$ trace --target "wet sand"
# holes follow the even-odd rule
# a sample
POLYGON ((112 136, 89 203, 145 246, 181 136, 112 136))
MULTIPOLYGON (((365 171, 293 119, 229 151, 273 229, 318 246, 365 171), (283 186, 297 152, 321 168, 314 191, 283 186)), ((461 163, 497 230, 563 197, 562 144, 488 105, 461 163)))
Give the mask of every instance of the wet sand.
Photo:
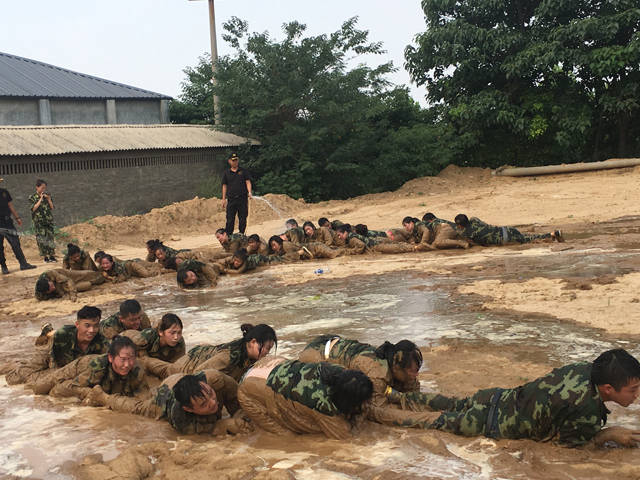
MULTIPOLYGON (((286 216, 315 219, 321 215, 353 222, 362 218, 372 228, 397 227, 404 214, 420 215, 428 210, 448 219, 463 211, 494 223, 525 224, 522 230, 541 232, 561 226, 568 242, 400 255, 352 257, 277 266, 250 275, 222 278, 215 290, 179 292, 172 274, 80 293, 78 301, 37 302, 31 297, 35 278, 44 268, 0 278, 0 320, 7 334, 0 348, 0 364, 28 352, 43 320, 58 326, 73 322, 73 313, 83 304, 96 304, 109 316, 123 298, 137 297, 153 320, 172 310, 184 320, 186 344, 219 343, 237 338, 241 322, 272 323, 279 335, 278 352, 292 357, 314 335, 334 332, 374 344, 408 337, 422 347, 425 361, 420 377, 423 390, 462 396, 488 386, 516 386, 569 362, 592 359, 605 349, 621 346, 638 355, 638 269, 640 258, 640 214, 635 199, 640 175, 635 170, 531 179, 491 179, 485 171, 452 169, 439 178, 413 180, 399 191, 348 201, 312 205, 276 196, 272 199, 286 216), (318 276, 311 272, 319 266, 329 266, 331 272, 318 276)), ((7 453, 0 453, 0 476, 10 478, 86 479, 193 478, 374 479, 419 478, 457 479, 530 478, 639 479, 640 457, 633 449, 567 449, 529 441, 466 439, 438 432, 396 429, 372 424, 359 425, 353 440, 344 443, 315 436, 278 437, 265 433, 219 438, 178 436, 163 422, 79 406, 74 402, 32 396, 21 387, 7 387, 0 376, 0 440, 7 453)), ((157 236, 143 230, 168 219, 166 211, 157 211, 140 232, 126 230, 117 239, 112 231, 93 237, 94 224, 68 228, 73 232, 88 231, 82 241, 126 258, 144 256, 143 240, 157 236)), ((179 247, 213 246, 211 234, 222 213, 213 209, 213 220, 175 232, 167 225, 165 243, 179 247)), ((640 406, 612 408, 609 424, 640 427, 640 406)), ((264 236, 281 231, 283 221, 266 213, 267 221, 249 226, 264 236)), ((190 216, 190 204, 167 207, 172 215, 190 216)), ((103 224, 123 228, 128 219, 117 219, 103 224)), ((34 248, 26 238, 29 259, 34 248)))

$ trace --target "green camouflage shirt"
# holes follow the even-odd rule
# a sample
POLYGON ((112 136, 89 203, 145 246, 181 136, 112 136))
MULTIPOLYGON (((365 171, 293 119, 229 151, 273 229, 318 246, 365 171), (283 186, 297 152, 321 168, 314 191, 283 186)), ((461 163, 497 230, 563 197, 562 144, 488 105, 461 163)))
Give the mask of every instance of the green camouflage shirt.
POLYGON ((54 332, 50 354, 50 368, 60 368, 74 360, 84 355, 106 353, 109 346, 109 341, 98 332, 89 344, 86 352, 79 349, 77 342, 77 327, 74 325, 65 325, 54 332))
POLYGON ((222 244, 225 251, 233 253, 241 248, 246 248, 248 242, 248 238, 244 234, 240 233, 234 233, 228 236, 228 241, 222 244))
MULTIPOLYGON (((215 366, 215 369, 238 380, 255 361, 248 358, 245 345, 242 338, 230 342, 214 346, 210 345, 197 345, 188 351, 189 360, 188 365, 183 368, 184 372, 193 371, 200 365, 216 356, 222 363, 215 366)), ((214 368, 213 364, 210 368, 214 368)))
POLYGON ((302 227, 295 227, 286 231, 285 234, 289 241, 298 245, 305 243, 306 235, 302 227))
POLYGON ((290 360, 278 365, 272 370, 267 378, 266 383, 272 390, 288 399, 302 404, 325 415, 334 416, 340 413, 330 398, 329 387, 321 381, 321 370, 336 371, 344 370, 343 366, 326 363, 305 363, 294 360, 290 360))
POLYGON ((108 355, 104 354, 96 357, 90 361, 86 372, 80 372, 73 382, 75 386, 92 388, 97 385, 101 386, 105 393, 112 394, 117 394, 127 396, 133 396, 135 392, 145 385, 144 371, 136 364, 126 376, 120 376, 112 369, 108 359, 108 355))
POLYGON ((278 263, 282 261, 280 257, 276 255, 268 255, 252 254, 247 256, 245 263, 246 263, 246 271, 253 270, 259 266, 266 265, 273 263, 278 263))
POLYGON ((54 221, 52 211, 47 200, 44 198, 39 207, 34 211, 32 210, 33 208, 40 198, 39 194, 35 193, 28 198, 30 205, 31 214, 34 225, 53 225, 54 221))
POLYGON ((433 229, 436 225, 443 224, 447 224, 453 228, 455 231, 456 229, 456 224, 452 222, 443 219, 437 218, 434 219, 426 222, 425 223, 426 226, 433 231, 433 229))
POLYGON ((356 233, 349 232, 351 233, 348 233, 346 241, 348 245, 350 239, 354 238, 359 240, 364 243, 366 247, 370 247, 375 245, 378 243, 375 239, 374 237, 365 237, 356 233))
POLYGON ((367 233, 367 237, 371 238, 382 237, 387 237, 387 235, 385 231, 372 230, 368 230, 367 233))
POLYGON ((63 260, 63 268, 70 270, 87 270, 98 271, 98 269, 88 253, 81 249, 80 258, 76 261, 71 261, 68 254, 66 254, 63 260))
MULTIPOLYGON (((52 293, 42 292, 35 290, 35 299, 42 301, 47 300, 55 298, 62 298, 66 292, 61 291, 56 284, 56 289, 52 293)), ((56 282, 47 275, 47 272, 41 274, 36 282, 37 283, 40 279, 44 279, 53 281, 55 285, 56 282)))
POLYGON ((145 350, 148 356, 172 363, 185 354, 186 349, 184 340, 182 337, 176 346, 172 347, 168 345, 162 346, 160 344, 160 337, 156 328, 146 328, 141 331, 139 335, 140 341, 133 340, 139 349, 145 350))
POLYGON ((459 234, 477 244, 485 246, 494 245, 502 245, 503 241, 503 231, 502 227, 493 226, 486 223, 475 217, 472 217, 469 221, 469 225, 463 230, 455 229, 459 234))
MULTIPOLYGON (((157 390, 154 401, 157 405, 163 409, 163 415, 176 431, 182 434, 210 433, 214 430, 216 422, 220 419, 220 415, 221 406, 215 414, 204 416, 185 411, 180 403, 176 399, 172 388, 163 383, 157 390)), ((207 380, 204 372, 200 372, 195 375, 198 380, 206 383, 207 380)))

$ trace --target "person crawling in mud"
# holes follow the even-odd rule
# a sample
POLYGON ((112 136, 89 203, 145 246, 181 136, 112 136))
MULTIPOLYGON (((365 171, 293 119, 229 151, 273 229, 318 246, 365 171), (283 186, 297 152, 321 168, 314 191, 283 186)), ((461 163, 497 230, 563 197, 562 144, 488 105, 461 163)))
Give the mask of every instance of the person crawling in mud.
POLYGON ((348 223, 337 227, 336 234, 345 244, 343 252, 349 255, 369 253, 374 252, 390 254, 414 252, 414 246, 401 242, 394 242, 390 239, 385 237, 364 237, 356 233, 351 232, 351 227, 348 223))
POLYGON ((484 246, 501 245, 506 245, 512 243, 550 242, 554 241, 565 242, 560 230, 556 230, 550 233, 540 234, 524 234, 513 227, 490 225, 475 217, 469 218, 463 214, 458 214, 454 220, 457 227, 457 233, 475 244, 484 246))
POLYGON ((234 233, 229 235, 224 228, 219 228, 215 233, 215 235, 220 244, 223 248, 225 252, 232 253, 236 251, 241 248, 246 248, 247 244, 247 238, 244 234, 240 233, 234 233))
POLYGON ((237 382, 228 376, 216 370, 206 370, 191 374, 175 374, 165 379, 160 386, 152 391, 149 397, 142 399, 107 394, 99 385, 94 387, 84 400, 85 405, 108 407, 112 410, 121 412, 166 419, 175 430, 181 434, 209 434, 243 433, 251 431, 252 426, 239 408, 237 398, 237 382), (223 406, 232 417, 221 420, 223 406))
POLYGON ((149 357, 158 359, 170 363, 174 362, 186 354, 186 349, 183 337, 183 324, 180 318, 176 315, 172 313, 168 313, 163 316, 158 324, 155 328, 146 328, 140 331, 136 330, 126 330, 122 334, 128 337, 136 344, 138 358, 144 358, 149 357))
POLYGON ((99 333, 99 326, 101 315, 101 310, 93 306, 86 305, 77 312, 77 318, 74 325, 65 325, 53 332, 50 324, 45 324, 41 334, 43 341, 38 343, 42 346, 37 347, 33 358, 26 360, 19 360, 11 371, 6 375, 7 384, 32 383, 38 381, 58 369, 85 355, 106 353, 109 347, 109 341, 99 333))
POLYGON ((142 308, 139 302, 134 299, 128 299, 121 303, 119 307, 119 312, 112 315, 100 321, 100 333, 109 340, 127 330, 140 330, 152 327, 151 326, 149 318, 142 308))
POLYGON ((115 260, 111 255, 105 253, 100 259, 100 268, 104 278, 113 282, 118 283, 126 281, 132 278, 147 278, 158 274, 160 272, 149 272, 141 263, 134 260, 120 261, 115 260))
POLYGON ((619 427, 602 428, 606 423, 609 412, 604 403, 610 400, 626 408, 636 400, 640 392, 640 362, 623 349, 605 351, 592 362, 579 362, 555 369, 548 374, 524 385, 514 388, 493 388, 482 390, 467 398, 447 397, 443 395, 412 392, 403 393, 390 388, 386 391, 389 400, 411 410, 435 410, 433 420, 426 427, 465 436, 483 435, 490 438, 529 439, 540 441, 553 441, 560 445, 575 447, 591 443, 601 446, 610 441, 622 446, 638 446, 640 442, 640 431, 619 427))
POLYGON ((212 266, 196 260, 186 260, 177 265, 177 271, 176 278, 178 286, 184 289, 193 289, 200 288, 215 287, 217 284, 218 275, 212 266))
POLYGON ((238 382, 242 376, 255 362, 269 354, 272 348, 277 345, 277 338, 276 333, 270 325, 262 324, 254 326, 250 324, 244 324, 240 326, 243 336, 231 342, 213 346, 205 344, 197 345, 189 350, 187 354, 173 363, 163 362, 159 360, 149 359, 145 360, 145 367, 148 372, 157 377, 163 379, 175 373, 183 373, 190 374, 196 371, 214 369, 226 374, 238 382))
POLYGON ((246 251, 247 249, 248 254, 257 254, 265 256, 269 254, 269 248, 266 242, 257 234, 253 234, 248 237, 246 251))
POLYGON ((80 270, 74 270, 54 269, 43 273, 39 276, 35 286, 35 298, 40 301, 66 297, 67 296, 71 301, 77 301, 77 292, 81 292, 89 290, 95 285, 103 284, 105 280, 99 272, 80 270))
POLYGON ((358 224, 354 226, 354 232, 364 237, 372 237, 370 238, 381 237, 386 238, 387 236, 386 231, 370 230, 366 224, 358 224))
POLYGON ((409 216, 405 217, 402 222, 403 226, 411 236, 416 245, 415 246, 416 251, 425 251, 437 249, 458 248, 462 248, 466 249, 470 247, 469 243, 460 237, 457 231, 445 220, 438 219, 431 213, 427 213, 423 218, 428 219, 421 221, 409 216))
POLYGON ((72 243, 67 243, 67 252, 63 259, 63 268, 67 270, 83 270, 98 271, 97 267, 89 254, 78 246, 72 243))
POLYGON ((312 255, 306 247, 302 247, 289 241, 285 241, 279 235, 274 235, 268 240, 269 248, 269 255, 280 257, 283 262, 293 262, 308 258, 312 258, 312 255))
POLYGON ((221 269, 223 273, 232 274, 237 274, 246 273, 254 270, 260 266, 269 265, 272 263, 282 263, 281 257, 274 255, 248 254, 247 249, 242 248, 235 252, 233 256, 220 262, 221 269))
POLYGON ((36 382, 33 389, 36 394, 48 394, 57 397, 76 397, 82 400, 90 393, 93 387, 99 385, 105 393, 129 396, 144 393, 148 388, 144 371, 136 362, 136 346, 130 339, 124 336, 118 335, 112 340, 107 353, 100 355, 86 355, 79 358, 59 369, 49 378, 36 382))

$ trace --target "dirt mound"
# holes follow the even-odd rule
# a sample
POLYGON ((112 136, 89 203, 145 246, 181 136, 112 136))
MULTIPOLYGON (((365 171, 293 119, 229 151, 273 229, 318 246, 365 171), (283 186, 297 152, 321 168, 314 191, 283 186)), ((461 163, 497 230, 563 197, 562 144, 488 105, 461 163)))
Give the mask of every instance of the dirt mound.
POLYGON ((461 167, 453 165, 449 165, 440 172, 436 177, 449 180, 460 181, 487 182, 492 179, 491 169, 487 168, 471 167, 461 167))

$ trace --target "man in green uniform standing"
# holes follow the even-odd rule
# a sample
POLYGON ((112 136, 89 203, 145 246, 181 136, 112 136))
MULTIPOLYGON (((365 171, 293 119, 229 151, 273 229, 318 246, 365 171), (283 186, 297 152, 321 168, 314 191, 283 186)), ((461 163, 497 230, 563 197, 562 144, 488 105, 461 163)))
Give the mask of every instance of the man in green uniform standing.
POLYGON ((55 248, 53 210, 54 206, 50 194, 46 191, 47 187, 47 183, 40 179, 36 181, 36 192, 29 197, 30 209, 38 247, 40 255, 43 257, 45 262, 56 262, 55 253, 55 248))
POLYGON ((402 408, 416 411, 425 410, 436 410, 433 421, 424 428, 436 429, 465 436, 485 435, 490 438, 530 439, 538 441, 554 441, 563 445, 572 447, 584 445, 592 440, 599 446, 610 440, 625 446, 634 446, 640 443, 640 432, 618 427, 602 429, 607 420, 608 410, 603 402, 612 401, 625 407, 634 402, 640 391, 640 362, 623 349, 615 349, 603 353, 593 363, 581 362, 555 369, 548 374, 524 385, 514 388, 493 388, 481 390, 466 398, 447 397, 442 395, 414 392, 400 393, 389 387, 386 393, 390 401, 400 404, 402 408))

